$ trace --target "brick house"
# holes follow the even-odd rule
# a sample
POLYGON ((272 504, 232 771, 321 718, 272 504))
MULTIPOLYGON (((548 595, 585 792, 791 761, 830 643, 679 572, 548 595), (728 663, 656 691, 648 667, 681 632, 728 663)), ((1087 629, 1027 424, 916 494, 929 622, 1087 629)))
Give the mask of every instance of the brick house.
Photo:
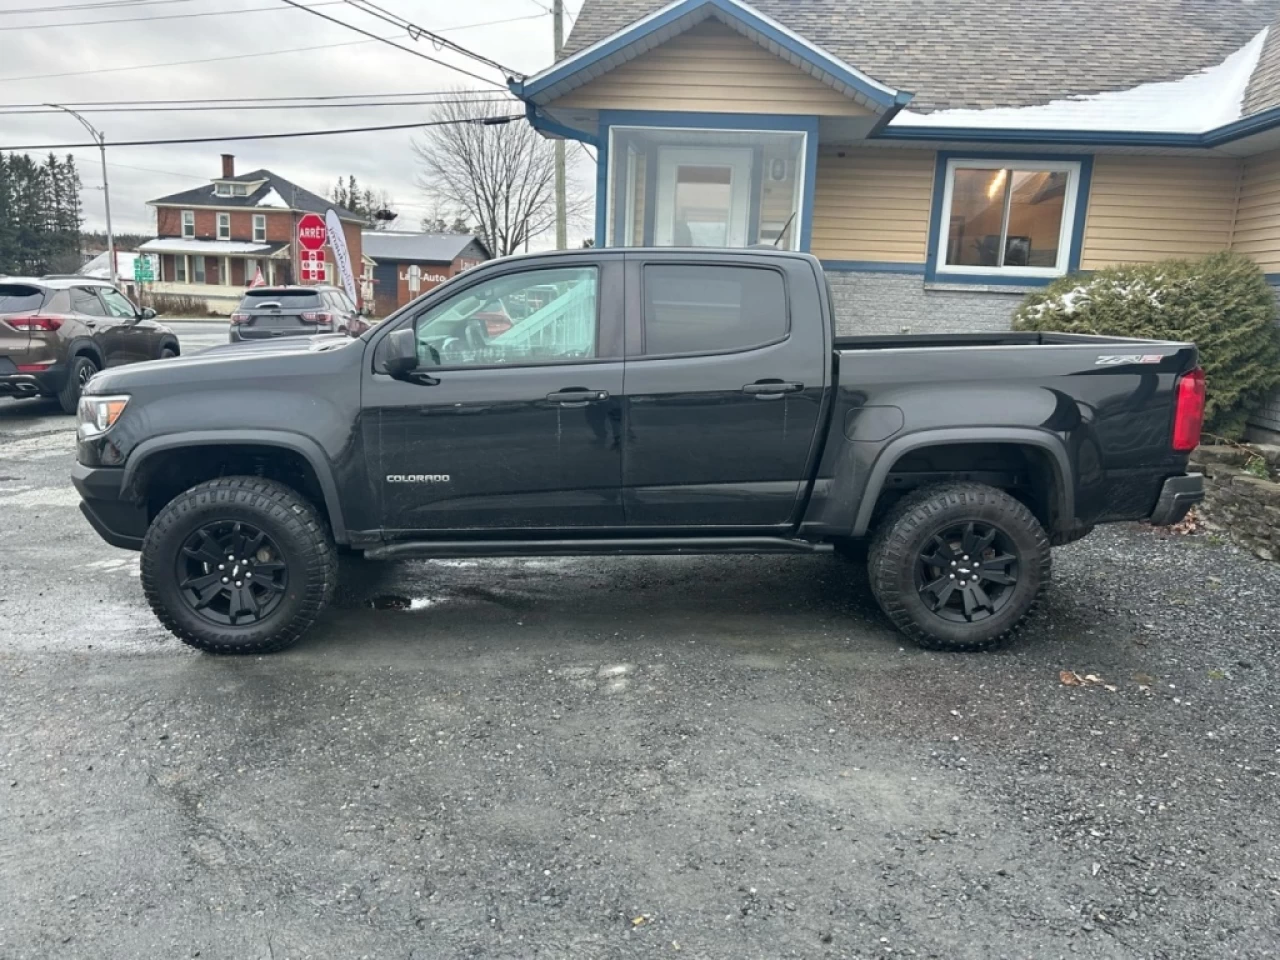
MULTIPOLYGON (((267 284, 293 284, 300 275, 295 229, 300 218, 309 212, 323 215, 333 208, 340 218, 354 268, 359 273, 362 260, 362 229, 368 224, 365 219, 265 169, 236 175, 233 155, 223 154, 221 160, 221 175, 205 185, 148 202, 156 210, 157 238, 144 243, 138 250, 159 256, 160 273, 153 291, 203 298, 211 311, 230 314, 259 270, 267 284)), ((325 283, 341 283, 331 249, 326 245, 325 283)))
POLYGON ((371 273, 375 316, 383 317, 461 272, 491 258, 491 253, 480 238, 470 234, 434 234, 388 231, 365 231, 362 238, 364 257, 373 264, 371 273))
MULTIPOLYGON (((837 303, 840 333, 938 332, 1005 329, 1025 292, 1066 273, 1234 249, 1254 259, 1280 289, 1280 0, 759 0, 585 0, 559 62, 532 77, 510 82, 531 123, 547 137, 577 140, 598 148, 596 243, 600 246, 665 245, 745 246, 762 242, 811 252, 822 261, 837 303)), ((1260 425, 1280 430, 1280 402, 1257 417, 1260 425)))

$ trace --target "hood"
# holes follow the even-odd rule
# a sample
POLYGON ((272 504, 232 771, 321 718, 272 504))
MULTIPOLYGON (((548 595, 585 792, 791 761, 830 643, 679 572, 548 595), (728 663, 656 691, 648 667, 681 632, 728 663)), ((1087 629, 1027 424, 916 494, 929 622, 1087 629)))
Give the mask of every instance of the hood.
POLYGON ((366 345, 362 340, 332 334, 309 337, 278 338, 266 341, 219 345, 199 352, 170 359, 109 368, 96 374, 85 388, 86 394, 130 393, 156 385, 168 386, 178 381, 196 388, 210 381, 232 384, 238 381, 260 381, 264 378, 283 377, 317 371, 326 366, 324 359, 351 351, 362 352, 366 345))

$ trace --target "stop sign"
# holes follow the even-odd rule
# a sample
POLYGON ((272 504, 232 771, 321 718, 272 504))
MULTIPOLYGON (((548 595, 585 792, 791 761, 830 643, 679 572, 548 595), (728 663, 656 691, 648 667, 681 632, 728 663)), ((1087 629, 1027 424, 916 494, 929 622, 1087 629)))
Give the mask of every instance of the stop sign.
POLYGON ((308 213, 298 222, 297 233, 299 246, 307 250, 319 250, 324 247, 327 237, 327 232, 324 220, 318 214, 308 213))

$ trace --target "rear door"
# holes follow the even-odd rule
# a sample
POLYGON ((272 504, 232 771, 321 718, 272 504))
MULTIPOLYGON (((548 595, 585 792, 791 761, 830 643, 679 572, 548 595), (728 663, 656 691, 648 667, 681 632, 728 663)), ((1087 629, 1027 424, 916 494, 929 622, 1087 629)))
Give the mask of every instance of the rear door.
POLYGON ((623 499, 628 525, 635 528, 782 528, 794 522, 815 449, 830 360, 817 286, 809 261, 742 257, 692 261, 688 255, 628 254, 627 360, 624 417, 623 499))
POLYGON ((624 523, 619 491, 622 450, 619 428, 622 385, 622 255, 602 254, 517 261, 479 270, 388 325, 388 332, 410 325, 416 332, 420 365, 413 383, 394 379, 381 371, 377 349, 363 396, 366 423, 375 433, 384 528, 392 537, 484 529, 519 538, 569 528, 617 528, 624 523), (523 318, 501 333, 491 336, 481 315, 500 307, 523 318), (538 309, 524 312, 535 287, 545 290, 538 309))
POLYGON ((129 347, 121 334, 126 321, 110 314, 94 287, 72 287, 69 291, 71 312, 76 315, 76 319, 85 326, 101 352, 105 367, 117 366, 128 362, 129 347))

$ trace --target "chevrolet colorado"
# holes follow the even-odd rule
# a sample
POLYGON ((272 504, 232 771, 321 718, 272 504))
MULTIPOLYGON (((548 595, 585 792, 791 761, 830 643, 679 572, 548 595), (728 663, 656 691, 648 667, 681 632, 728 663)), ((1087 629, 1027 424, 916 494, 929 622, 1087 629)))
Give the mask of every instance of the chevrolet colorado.
POLYGON ((215 653, 263 652, 288 646, 316 621, 335 588, 339 550, 376 558, 711 553, 851 553, 868 541, 870 587, 889 619, 916 643, 936 649, 975 650, 997 643, 1025 617, 1049 576, 1051 549, 1109 521, 1177 522, 1202 495, 1202 477, 1185 471, 1200 431, 1206 385, 1193 344, 1040 333, 839 337, 821 264, 808 255, 768 250, 576 250, 491 261, 425 294, 357 339, 306 338, 221 348, 161 365, 105 370, 90 381, 80 404, 75 481, 88 522, 112 545, 140 550, 143 591, 160 620, 187 644, 215 653), (496 329, 485 317, 513 318, 496 329))

